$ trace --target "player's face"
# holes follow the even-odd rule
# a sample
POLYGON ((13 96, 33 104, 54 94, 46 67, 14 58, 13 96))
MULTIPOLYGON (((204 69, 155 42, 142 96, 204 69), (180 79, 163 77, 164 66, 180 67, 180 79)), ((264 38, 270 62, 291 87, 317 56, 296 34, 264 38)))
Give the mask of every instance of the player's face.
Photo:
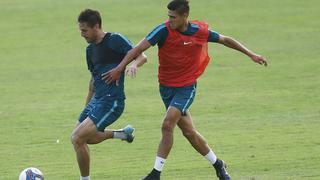
POLYGON ((86 24, 88 23, 83 22, 85 23, 79 23, 79 29, 81 33, 81 35, 88 43, 92 43, 96 41, 96 36, 97 38, 96 31, 96 27, 97 25, 92 28, 91 27, 86 24))
POLYGON ((182 28, 185 24, 187 20, 188 15, 186 14, 181 15, 174 11, 169 10, 168 13, 169 19, 169 23, 171 28, 177 30, 182 29, 182 28))

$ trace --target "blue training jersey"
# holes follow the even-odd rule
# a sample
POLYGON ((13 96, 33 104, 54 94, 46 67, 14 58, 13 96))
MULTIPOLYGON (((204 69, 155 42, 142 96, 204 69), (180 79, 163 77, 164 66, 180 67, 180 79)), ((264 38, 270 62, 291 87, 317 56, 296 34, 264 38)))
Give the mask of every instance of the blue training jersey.
POLYGON ((101 74, 106 72, 116 67, 122 60, 125 56, 129 50, 133 48, 133 44, 125 37, 119 34, 115 33, 106 33, 106 34, 102 41, 97 44, 93 43, 89 44, 86 50, 86 56, 88 68, 90 71, 94 80, 95 96, 99 97, 106 94, 110 95, 114 97, 123 99, 125 98, 124 91, 124 73, 121 74, 118 87, 115 82, 110 84, 106 84, 101 78, 101 74))
POLYGON ((96 71, 100 66, 103 66, 107 64, 119 64, 123 58, 127 53, 127 52, 133 48, 133 44, 125 37, 120 34, 116 33, 106 33, 105 37, 104 38, 101 42, 97 44, 93 43, 89 44, 86 50, 86 57, 87 61, 88 69, 92 72, 96 71))
MULTIPOLYGON (((156 45, 157 44, 159 48, 161 48, 165 42, 165 41, 168 36, 168 30, 164 22, 158 26, 152 31, 150 32, 146 38, 152 46, 156 45)), ((189 36, 194 34, 199 30, 199 26, 197 24, 189 23, 188 26, 187 31, 186 31, 181 34, 188 35, 190 35, 189 36)), ((218 42, 219 40, 219 34, 216 32, 209 29, 208 28, 209 33, 208 42, 218 42)))

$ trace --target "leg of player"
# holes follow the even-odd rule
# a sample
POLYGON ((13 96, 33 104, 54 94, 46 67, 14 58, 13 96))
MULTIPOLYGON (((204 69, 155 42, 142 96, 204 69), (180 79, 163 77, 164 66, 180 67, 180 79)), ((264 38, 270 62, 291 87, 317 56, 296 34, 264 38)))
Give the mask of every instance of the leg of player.
POLYGON ((96 134, 87 141, 88 144, 97 144, 106 140, 109 139, 113 138, 113 132, 109 130, 104 130, 106 131, 102 132, 97 131, 96 134))
POLYGON ((175 107, 171 106, 169 106, 165 117, 162 124, 162 138, 159 145, 157 154, 154 167, 152 171, 147 175, 149 176, 144 177, 143 180, 159 180, 160 178, 160 174, 163 168, 165 161, 169 154, 173 144, 173 135, 174 129, 181 116, 181 111, 175 107))
POLYGON ((157 154, 158 156, 163 158, 166 159, 172 147, 173 143, 173 137, 174 129, 177 123, 181 116, 181 111, 175 107, 171 106, 170 106, 167 111, 166 116, 163 121, 162 126, 162 138, 159 145, 157 154))
MULTIPOLYGON (((194 124, 193 124, 190 112, 187 112, 186 116, 181 116, 181 118, 178 123, 178 126, 181 130, 184 136, 190 143, 194 148, 196 150, 202 155, 204 156, 208 154, 211 149, 209 147, 206 141, 202 135, 196 130, 194 124)), ((212 164, 214 164, 216 160, 216 156, 214 155, 211 160, 212 164)))
POLYGON ((223 160, 218 159, 207 143, 203 136, 197 131, 193 123, 192 118, 190 112, 189 113, 188 111, 186 116, 182 116, 178 123, 178 126, 181 130, 183 134, 193 147, 212 164, 216 171, 216 174, 219 179, 220 180, 229 180, 231 179, 229 174, 227 173, 226 169, 226 165, 223 160))
POLYGON ((97 144, 105 140, 110 139, 119 139, 127 141, 129 143, 131 143, 134 139, 134 134, 133 136, 134 129, 131 125, 127 125, 125 128, 116 130, 104 130, 103 132, 97 131, 97 132, 93 137, 89 139, 87 143, 90 144, 97 144))
POLYGON ((75 150, 78 163, 81 175, 81 179, 85 179, 90 180, 89 176, 90 162, 90 158, 89 149, 87 143, 88 140, 97 133, 97 130, 95 125, 90 118, 87 118, 75 128, 72 134, 71 139, 73 145, 75 150))

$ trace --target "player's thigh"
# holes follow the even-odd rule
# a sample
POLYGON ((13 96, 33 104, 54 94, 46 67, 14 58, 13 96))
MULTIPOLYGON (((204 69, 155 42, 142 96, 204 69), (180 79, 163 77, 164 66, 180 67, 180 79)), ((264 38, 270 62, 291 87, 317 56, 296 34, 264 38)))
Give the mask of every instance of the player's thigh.
POLYGON ((80 123, 79 124, 74 130, 72 134, 72 138, 78 140, 76 141, 81 141, 85 142, 97 133, 97 130, 95 125, 92 120, 88 117, 82 122, 80 123))
POLYGON ((124 109, 125 104, 124 101, 124 100, 115 99, 117 100, 111 99, 106 99, 108 100, 103 100, 96 103, 95 107, 93 109, 88 115, 89 118, 92 119, 92 120, 95 125, 97 130, 102 132, 108 126, 117 120, 121 115, 124 109))
POLYGON ((167 111, 166 115, 163 121, 162 128, 167 129, 173 129, 176 125, 180 119, 181 118, 181 114, 180 110, 175 107, 171 106, 170 105, 167 111))
POLYGON ((185 116, 181 116, 180 121, 179 119, 177 126, 178 124, 178 126, 181 130, 181 131, 185 133, 190 132, 195 130, 195 126, 194 126, 190 112, 187 112, 185 116))
POLYGON ((79 120, 78 122, 75 123, 75 128, 79 126, 80 124, 79 120))

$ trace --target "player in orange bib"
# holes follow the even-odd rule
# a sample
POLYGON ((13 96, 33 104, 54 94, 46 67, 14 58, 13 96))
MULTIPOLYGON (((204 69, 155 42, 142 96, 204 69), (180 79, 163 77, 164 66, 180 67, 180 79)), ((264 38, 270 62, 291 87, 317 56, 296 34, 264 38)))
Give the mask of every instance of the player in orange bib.
POLYGON ((154 167, 150 173, 142 179, 147 180, 159 180, 161 172, 171 149, 173 144, 173 133, 177 124, 183 134, 194 148, 212 164, 215 170, 217 177, 221 180, 229 180, 231 178, 227 171, 225 162, 218 158, 209 146, 204 137, 198 132, 193 124, 191 115, 188 110, 194 99, 196 91, 197 80, 204 71, 210 59, 208 55, 208 51, 207 46, 208 42, 214 42, 239 51, 251 58, 255 62, 262 65, 267 65, 266 59, 260 55, 256 54, 231 37, 225 36, 209 29, 207 23, 199 21, 188 21, 189 11, 189 4, 188 0, 173 0, 167 5, 169 20, 157 27, 133 49, 129 51, 119 65, 115 68, 102 75, 104 80, 108 83, 118 80, 121 74, 132 60, 147 49, 157 44, 158 48, 159 64, 159 73, 158 73, 160 92, 163 101, 166 108, 166 115, 162 124, 162 137, 159 145, 154 167))

